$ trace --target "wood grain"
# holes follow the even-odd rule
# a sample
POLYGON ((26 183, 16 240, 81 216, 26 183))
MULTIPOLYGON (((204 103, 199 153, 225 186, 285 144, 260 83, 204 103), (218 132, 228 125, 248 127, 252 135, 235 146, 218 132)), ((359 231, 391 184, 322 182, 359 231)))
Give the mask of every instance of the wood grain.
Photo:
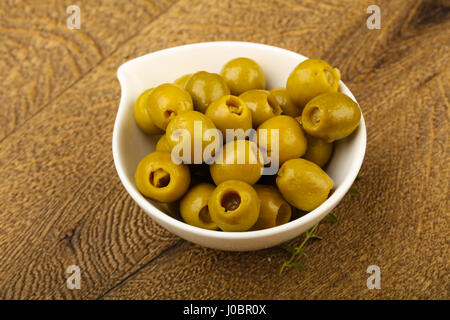
POLYGON ((378 1, 382 14, 382 30, 368 30, 365 25, 369 1, 338 0, 314 1, 221 1, 181 0, 175 3, 135 1, 125 5, 111 1, 82 3, 89 13, 82 21, 82 34, 68 33, 65 28, 65 5, 42 1, 42 5, 28 4, 23 12, 11 10, 22 3, 8 3, 8 10, 1 8, 0 36, 8 57, 0 66, 2 80, 0 133, 0 298, 103 298, 107 299, 142 298, 235 298, 264 299, 342 298, 449 298, 449 167, 448 142, 450 63, 449 1, 378 1), (286 254, 281 248, 275 248, 249 253, 231 253, 202 248, 179 239, 155 224, 138 208, 124 190, 115 172, 111 152, 112 127, 120 96, 120 90, 115 73, 121 63, 146 53, 179 44, 230 39, 266 43, 296 51, 308 56, 326 59, 341 70, 344 80, 360 102, 368 129, 368 146, 361 174, 363 178, 358 183, 359 195, 347 195, 335 211, 340 220, 336 223, 323 223, 318 230, 325 240, 308 243, 307 271, 290 270, 279 277, 278 270, 286 254), (82 290, 67 290, 65 269, 72 264, 80 265, 82 272, 82 290), (366 268, 372 264, 380 266, 382 273, 382 290, 368 290, 366 268), (25 21, 35 16, 34 28, 25 21), (50 47, 43 51, 47 37, 50 47), (67 38, 60 43, 58 36, 67 38))
MULTIPOLYGON (((393 13, 384 17, 384 25, 381 31, 372 31, 362 27, 366 15, 362 4, 359 15, 337 29, 332 28, 335 37, 322 30, 315 35, 320 39, 333 39, 331 45, 323 44, 324 52, 318 56, 331 61, 341 69, 344 79, 360 101, 368 127, 368 149, 362 172, 363 179, 358 184, 361 195, 348 195, 335 211, 341 220, 335 225, 325 224, 319 232, 326 240, 311 245, 307 272, 290 272, 280 277, 277 273, 286 254, 281 249, 272 249, 254 253, 224 253, 185 244, 169 252, 155 264, 151 264, 121 287, 109 293, 108 298, 132 297, 139 298, 248 298, 252 299, 357 298, 449 298, 449 272, 448 190, 449 170, 448 166, 449 64, 449 20, 442 18, 436 23, 426 22, 427 10, 435 10, 430 2, 410 3, 396 1, 383 4, 384 11, 393 13), (369 291, 366 286, 367 268, 371 263, 381 267, 383 276, 382 291, 369 291), (430 47, 430 43, 443 45, 430 47), (439 25, 445 32, 438 32, 439 25)), ((266 22, 269 17, 261 16, 259 20, 266 22)), ((308 51, 308 46, 301 49, 308 51)))
MULTIPOLYGON (((446 152, 448 125, 433 129, 432 119, 445 112, 445 95, 438 99, 423 98, 450 78, 437 78, 410 98, 399 102, 399 107, 414 100, 419 101, 410 107, 422 109, 420 114, 425 122, 422 129, 426 132, 435 130, 432 151, 410 155, 411 148, 417 148, 417 139, 411 139, 409 149, 396 139, 388 138, 398 133, 394 129, 383 133, 384 147, 377 150, 371 148, 361 173, 362 178, 356 185, 360 195, 348 194, 334 212, 340 218, 337 223, 322 222, 317 233, 325 239, 309 243, 306 248, 309 258, 303 260, 307 267, 306 271, 289 270, 278 276, 281 265, 289 256, 283 249, 276 248, 250 253, 228 253, 203 248, 186 242, 170 251, 156 262, 148 265, 142 271, 105 297, 109 299, 131 298, 160 299, 176 298, 181 299, 225 299, 229 298, 244 299, 367 299, 375 298, 408 299, 448 298, 448 264, 449 260, 448 251, 449 240, 448 223, 448 162, 438 161, 431 167, 425 165, 430 155, 436 161, 441 153, 446 152), (371 291, 366 286, 368 265, 379 265, 382 272, 382 289, 371 291), (375 185, 389 187, 389 191, 374 189, 375 185), (428 174, 429 178, 420 184, 416 180, 428 174), (385 149, 399 151, 386 154, 385 149), (428 109, 434 110, 430 115, 428 109)), ((418 123, 412 116, 405 119, 412 122, 404 127, 416 130, 418 123)), ((385 125, 394 119, 385 118, 385 125)))
POLYGON ((125 42, 172 4, 173 0, 155 1, 133 0, 124 5, 122 1, 113 0, 103 1, 75 1, 81 12, 81 30, 72 30, 67 27, 66 20, 69 16, 66 12, 66 8, 75 3, 70 0, 59 1, 53 0, 43 1, 3 1, 0 10, 0 52, 0 71, 3 80, 0 89, 0 140, 36 113, 125 42))

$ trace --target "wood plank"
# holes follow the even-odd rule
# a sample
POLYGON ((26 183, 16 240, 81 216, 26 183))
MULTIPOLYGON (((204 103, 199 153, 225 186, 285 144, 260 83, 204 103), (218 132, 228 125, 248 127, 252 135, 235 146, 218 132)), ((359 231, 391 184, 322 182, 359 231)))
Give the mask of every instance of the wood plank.
POLYGON ((2 82, 0 89, 0 141, 74 83, 131 37, 137 33, 171 5, 175 0, 151 1, 135 0, 126 2, 114 0, 105 1, 97 0, 85 0, 76 2, 81 11, 81 30, 71 30, 67 27, 66 20, 69 16, 66 12, 66 8, 75 2, 67 0, 61 1, 43 0, 41 1, 12 1, 2 2, 0 9, 0 52, 0 71, 2 82))
MULTIPOLYGON (((0 298, 96 298, 156 257, 167 248, 177 243, 178 238, 157 226, 138 208, 122 187, 114 168, 111 151, 111 144, 113 124, 120 97, 120 89, 116 76, 117 67, 132 57, 165 47, 167 43, 147 42, 147 46, 137 49, 142 40, 142 36, 133 39, 131 44, 121 48, 34 116, 32 121, 25 123, 0 143, 0 188, 2 196, 0 207, 0 298), (79 265, 82 271, 82 290, 71 291, 66 288, 66 268, 73 264, 79 265)), ((151 25, 142 31, 151 29, 151 25)))
MULTIPOLYGON (((398 111, 406 105, 421 111, 414 113, 399 113, 392 119, 387 118, 378 124, 389 128, 382 134, 383 147, 371 145, 361 174, 363 178, 356 185, 360 195, 348 194, 334 211, 339 220, 335 223, 322 222, 317 232, 325 240, 308 243, 305 250, 309 257, 302 260, 308 269, 302 271, 287 269, 280 277, 278 273, 284 260, 289 259, 289 254, 280 247, 250 253, 230 253, 208 249, 185 242, 148 265, 125 283, 106 295, 105 299, 208 299, 392 299, 448 299, 448 247, 450 235, 448 229, 448 152, 448 120, 443 124, 436 123, 448 107, 448 98, 450 74, 447 72, 431 81, 423 88, 409 97, 393 102, 398 111), (368 290, 366 284, 369 275, 366 271, 369 265, 378 265, 381 269, 381 290, 368 290), (405 124, 405 131, 387 125, 392 120, 405 124), (437 86, 445 89, 437 97, 433 93, 437 86), (419 182, 424 176, 427 181, 419 182)), ((293 242, 299 244, 301 238, 293 242)))
POLYGON ((436 20, 427 18, 436 6, 431 1, 379 1, 382 12, 382 30, 369 30, 365 27, 366 9, 370 1, 272 1, 258 1, 257 7, 250 1, 195 1, 181 0, 47 105, 0 143, 0 288, 0 298, 294 298, 447 297, 443 284, 448 283, 448 229, 448 103, 449 95, 448 14, 436 20), (110 147, 113 122, 121 92, 115 76, 116 68, 126 60, 159 49, 185 43, 230 39, 267 43, 297 51, 307 56, 327 59, 342 70, 344 80, 360 101, 368 128, 368 147, 362 171, 363 178, 358 184, 361 195, 348 195, 336 210, 340 222, 321 226, 319 232, 326 240, 308 245, 308 269, 304 272, 289 271, 280 277, 276 274, 286 254, 278 248, 249 253, 228 253, 202 248, 180 240, 155 224, 139 210, 123 189, 113 167, 110 147), (378 264, 382 269, 382 290, 370 293, 365 286, 368 264, 378 264), (76 263, 82 268, 82 289, 71 291, 65 287, 66 267, 76 263))
POLYGON ((356 4, 360 11, 359 17, 346 17, 350 23, 333 30, 335 38, 325 29, 318 31, 315 37, 333 42, 321 45, 323 57, 341 69, 344 79, 359 100, 364 112, 368 129, 368 146, 362 173, 363 179, 357 183, 360 195, 348 195, 335 211, 340 221, 334 224, 324 223, 318 232, 326 239, 308 245, 307 270, 300 272, 292 270, 278 277, 279 266, 288 257, 280 247, 251 253, 232 253, 220 252, 185 243, 175 248, 131 278, 124 284, 106 295, 105 299, 117 299, 123 297, 145 299, 187 298, 202 299, 226 298, 251 299, 359 298, 448 298, 448 238, 448 187, 449 175, 448 134, 450 78, 449 65, 449 17, 430 21, 426 18, 435 8, 432 2, 390 2, 381 3, 384 24, 382 29, 374 31, 363 28, 366 4, 356 4), (380 266, 382 271, 382 290, 367 290, 367 267, 373 264, 380 266))

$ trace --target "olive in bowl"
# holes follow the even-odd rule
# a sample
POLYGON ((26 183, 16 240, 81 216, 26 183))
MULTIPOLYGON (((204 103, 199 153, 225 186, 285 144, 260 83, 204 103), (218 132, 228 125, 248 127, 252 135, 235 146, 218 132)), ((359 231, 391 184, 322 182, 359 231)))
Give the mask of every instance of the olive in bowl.
MULTIPOLYGON (((184 239, 207 247, 224 250, 243 251, 262 249, 283 243, 300 235, 324 218, 342 199, 349 189, 357 176, 364 157, 366 142, 366 129, 362 114, 358 126, 351 135, 342 140, 335 141, 333 155, 323 170, 331 177, 334 183, 328 199, 307 214, 289 222, 266 229, 234 232, 203 229, 186 223, 168 212, 161 210, 156 201, 148 198, 139 191, 134 180, 134 173, 140 161, 148 154, 154 151, 160 136, 150 136, 142 131, 135 123, 133 110, 137 97, 148 88, 155 88, 162 83, 169 83, 181 75, 193 73, 199 70, 219 73, 226 62, 239 57, 251 57, 264 71, 267 90, 285 86, 286 80, 298 64, 307 59, 303 55, 283 49, 260 44, 240 42, 211 42, 194 44, 167 49, 146 55, 127 62, 118 69, 118 76, 122 91, 120 103, 114 126, 113 139, 113 154, 115 166, 120 180, 131 197, 152 219, 168 230, 184 239)), ((348 96, 357 102, 343 82, 339 81, 338 91, 348 96)))

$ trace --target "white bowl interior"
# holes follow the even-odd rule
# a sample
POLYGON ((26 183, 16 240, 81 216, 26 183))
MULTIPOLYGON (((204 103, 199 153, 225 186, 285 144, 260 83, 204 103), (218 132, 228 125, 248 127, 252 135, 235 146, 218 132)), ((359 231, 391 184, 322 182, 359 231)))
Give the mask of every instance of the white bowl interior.
MULTIPOLYGON (((287 224, 266 230, 235 233, 205 230, 191 226, 177 220, 158 209, 154 202, 143 197, 136 188, 134 181, 134 172, 140 160, 154 149, 159 136, 148 136, 138 128, 134 120, 133 111, 134 103, 141 92, 163 83, 172 82, 182 75, 202 70, 219 73, 225 61, 238 57, 248 57, 257 61, 265 72, 267 88, 284 87, 288 76, 295 66, 307 58, 299 54, 283 49, 265 45, 241 42, 210 42, 176 47, 148 54, 125 63, 118 70, 118 77, 121 85, 122 95, 113 133, 113 152, 115 164, 120 178, 126 189, 141 208, 160 224, 177 235, 190 241, 209 247, 227 250, 253 250, 269 247, 288 240, 302 233, 325 217, 339 202, 351 186, 359 171, 364 155, 366 143, 366 131, 363 117, 357 130, 349 137, 336 143, 333 157, 325 170, 334 182, 334 192, 326 202, 310 213, 287 224)), ((356 101, 352 94, 341 81, 339 90, 356 101)))

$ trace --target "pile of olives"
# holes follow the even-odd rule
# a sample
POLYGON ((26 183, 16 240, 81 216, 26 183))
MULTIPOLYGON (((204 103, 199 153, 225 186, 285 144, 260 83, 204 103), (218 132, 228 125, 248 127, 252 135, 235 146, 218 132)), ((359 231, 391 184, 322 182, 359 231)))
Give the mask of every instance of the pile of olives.
POLYGON ((308 59, 300 63, 289 76, 285 88, 266 89, 265 75, 258 63, 248 58, 240 57, 227 62, 219 74, 202 71, 182 76, 171 83, 165 83, 145 91, 137 99, 134 109, 135 120, 140 129, 150 135, 162 135, 156 145, 156 150, 143 158, 138 165, 135 175, 136 186, 143 195, 160 203, 168 203, 177 205, 182 219, 188 224, 209 230, 236 231, 258 230, 277 226, 288 222, 300 213, 312 211, 327 199, 333 187, 333 181, 322 168, 327 164, 333 152, 333 142, 348 137, 358 126, 361 115, 359 107, 352 99, 338 91, 341 72, 323 60, 308 59), (180 145, 180 138, 184 147, 205 151, 211 147, 214 161, 210 159, 197 159, 194 152, 183 156, 181 161, 174 161, 174 152, 180 145), (262 132, 268 132, 265 138, 254 140, 246 136, 229 140, 225 139, 227 129, 257 130, 255 136, 262 132), (263 175, 264 169, 268 167, 267 155, 277 152, 279 167, 272 175, 263 175), (220 139, 198 134, 195 123, 200 123, 203 130, 208 129, 220 133, 220 139), (191 134, 189 139, 178 136, 179 128, 191 134), (278 140, 271 139, 272 129, 278 129, 278 140))

